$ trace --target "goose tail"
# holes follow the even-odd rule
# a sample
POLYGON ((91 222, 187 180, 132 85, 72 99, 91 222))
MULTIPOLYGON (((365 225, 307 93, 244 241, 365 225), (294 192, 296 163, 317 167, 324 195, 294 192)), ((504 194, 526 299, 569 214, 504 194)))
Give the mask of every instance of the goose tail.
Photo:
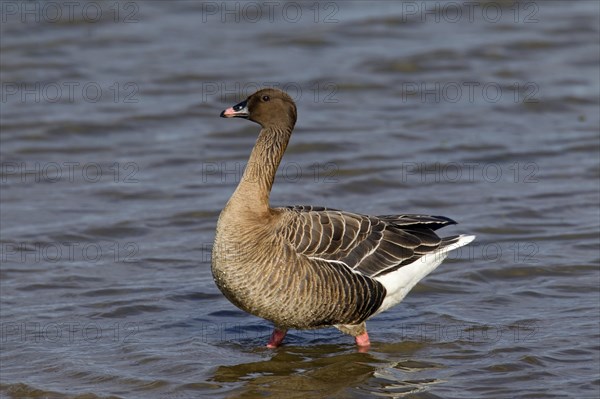
POLYGON ((386 287, 387 294, 382 304, 375 314, 379 313, 401 302, 411 289, 422 279, 438 267, 448 255, 450 251, 457 249, 468 244, 477 237, 473 235, 460 235, 444 238, 442 242, 442 246, 432 253, 423 256, 414 262, 387 274, 374 278, 386 287))

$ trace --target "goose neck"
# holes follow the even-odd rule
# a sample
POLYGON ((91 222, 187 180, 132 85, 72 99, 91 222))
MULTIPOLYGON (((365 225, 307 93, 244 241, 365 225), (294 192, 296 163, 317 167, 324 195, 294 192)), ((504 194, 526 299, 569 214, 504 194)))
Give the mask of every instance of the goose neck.
POLYGON ((292 128, 274 127, 262 128, 237 188, 230 201, 238 204, 245 208, 251 208, 260 211, 265 211, 269 209, 269 196, 272 188, 276 173, 286 149, 292 132, 292 128))

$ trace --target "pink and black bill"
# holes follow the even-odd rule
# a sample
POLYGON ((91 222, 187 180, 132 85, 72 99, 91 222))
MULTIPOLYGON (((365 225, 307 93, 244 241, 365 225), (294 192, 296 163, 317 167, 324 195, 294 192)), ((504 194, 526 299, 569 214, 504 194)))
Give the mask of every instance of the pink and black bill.
POLYGON ((247 100, 240 103, 221 112, 220 117, 229 118, 239 117, 240 118, 248 118, 249 114, 247 100))

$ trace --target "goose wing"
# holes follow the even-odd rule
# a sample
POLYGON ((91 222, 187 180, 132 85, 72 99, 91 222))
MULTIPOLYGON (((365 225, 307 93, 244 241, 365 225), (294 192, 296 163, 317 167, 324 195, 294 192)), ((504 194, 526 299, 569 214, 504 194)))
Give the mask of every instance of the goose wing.
POLYGON ((375 277, 384 275, 416 261, 421 257, 457 240, 458 236, 441 239, 434 231, 444 226, 457 223, 450 219, 442 216, 417 215, 391 215, 369 216, 320 207, 304 206, 291 206, 280 209, 283 213, 281 232, 296 252, 315 260, 344 265, 356 272, 369 277, 375 277))

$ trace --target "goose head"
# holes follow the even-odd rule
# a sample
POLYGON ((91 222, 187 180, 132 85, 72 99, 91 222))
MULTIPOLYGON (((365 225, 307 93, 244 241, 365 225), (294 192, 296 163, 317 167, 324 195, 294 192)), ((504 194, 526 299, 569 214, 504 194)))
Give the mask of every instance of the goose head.
POLYGON ((271 88, 259 90, 240 103, 223 111, 220 116, 226 118, 232 118, 236 117, 248 119, 259 124, 264 128, 278 127, 293 128, 295 124, 297 116, 297 112, 295 104, 291 97, 286 93, 280 90, 271 88))

